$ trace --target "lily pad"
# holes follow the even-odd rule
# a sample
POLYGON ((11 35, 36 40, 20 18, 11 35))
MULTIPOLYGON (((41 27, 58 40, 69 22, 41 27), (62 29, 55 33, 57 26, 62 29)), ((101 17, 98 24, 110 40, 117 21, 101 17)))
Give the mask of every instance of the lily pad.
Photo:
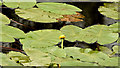
POLYGON ((0 19, 0 24, 9 24, 10 22, 9 18, 1 13, 0 12, 0 17, 1 21, 0 19))
POLYGON ((24 9, 32 8, 36 3, 36 0, 3 0, 3 4, 7 6, 8 7, 13 8, 17 8, 18 7, 24 9))
POLYGON ((117 45, 112 48, 115 53, 120 53, 119 47, 120 47, 120 46, 117 46, 117 45))
POLYGON ((111 2, 119 2, 119 0, 101 0, 99 1, 111 2))
POLYGON ((26 9, 31 8, 36 5, 36 0, 20 0, 19 7, 23 9, 26 9))
POLYGON ((73 42, 77 40, 79 36, 79 34, 82 29, 82 28, 77 27, 77 26, 72 25, 68 25, 63 27, 59 30, 65 35, 65 39, 73 42))
POLYGON ((100 8, 98 9, 101 13, 102 14, 110 18, 117 19, 119 19, 118 14, 118 3, 105 3, 104 6, 100 6, 100 8))
POLYGON ((30 57, 31 62, 27 63, 21 63, 25 66, 47 66, 45 65, 50 64, 51 60, 51 57, 48 56, 48 54, 44 53, 37 49, 31 48, 27 48, 29 49, 25 49, 25 51, 30 57))
POLYGON ((120 27, 119 29, 120 23, 120 22, 113 24, 109 26, 109 30, 113 31, 113 33, 120 33, 120 27))
POLYGON ((10 53, 9 51, 8 57, 12 59, 13 60, 15 61, 13 62, 18 62, 19 60, 19 63, 26 63, 31 62, 29 57, 19 52, 17 52, 11 51, 10 53))
POLYGON ((76 11, 82 11, 82 10, 75 6, 63 3, 59 3, 49 2, 42 2, 44 3, 40 3, 36 4, 38 7, 45 11, 52 12, 50 13, 63 14, 61 15, 68 14, 76 14, 75 10, 76 11))
POLYGON ((5 66, 20 66, 22 65, 18 64, 12 60, 10 60, 10 59, 7 55, 0 53, 0 59, 1 57, 0 61, 0 65, 5 66))
POLYGON ((1 7, 2 3, 0 0, 0 5, 1 7))
POLYGON ((81 38, 77 39, 81 41, 82 38, 82 41, 89 43, 93 43, 97 41, 97 43, 102 44, 100 45, 108 44, 114 42, 118 39, 118 33, 113 33, 110 31, 109 31, 107 26, 105 25, 95 25, 84 29, 80 32, 79 36, 81 36, 81 38))
POLYGON ((78 61, 68 61, 60 63, 61 66, 99 66, 97 64, 93 63, 84 62, 78 61))
POLYGON ((42 30, 32 31, 28 33, 27 32, 27 37, 24 39, 20 41, 26 46, 34 48, 46 47, 53 46, 62 40, 59 39, 60 34, 61 35, 63 34, 58 30, 48 29, 50 30, 45 29, 47 30, 42 30))
POLYGON ((61 15, 48 12, 46 12, 42 10, 39 8, 33 8, 29 9, 16 9, 15 11, 17 15, 25 19, 37 22, 44 23, 50 23, 59 22, 55 19, 61 17, 63 16, 61 15))
POLYGON ((0 34, 2 37, 0 40, 2 42, 14 42, 14 38, 24 38, 25 37, 25 33, 19 29, 18 29, 14 27, 9 26, 1 24, 0 25, 0 30, 2 30, 0 33, 0 34))
POLYGON ((110 65, 115 66, 119 65, 117 64, 113 64, 114 62, 118 63, 117 62, 115 62, 119 60, 116 58, 108 58, 110 57, 106 54, 102 52, 89 50, 89 49, 84 49, 84 50, 80 48, 74 47, 68 47, 66 48, 65 49, 65 50, 67 54, 69 57, 72 56, 74 60, 75 59, 80 59, 81 61, 90 62, 94 62, 100 64, 98 65, 108 66, 112 66, 110 65), (103 64, 104 61, 105 61, 107 62, 103 64), (87 52, 85 51, 87 50, 87 52), (108 62, 109 61, 111 62, 108 62))
POLYGON ((8 7, 13 8, 17 8, 19 5, 20 0, 3 0, 3 4, 7 6, 8 7))

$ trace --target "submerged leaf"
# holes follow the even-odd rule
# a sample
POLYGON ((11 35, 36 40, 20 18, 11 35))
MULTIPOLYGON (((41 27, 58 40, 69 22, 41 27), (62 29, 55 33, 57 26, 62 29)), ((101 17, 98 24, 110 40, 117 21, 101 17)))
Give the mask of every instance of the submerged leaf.
POLYGON ((67 4, 63 3, 59 3, 49 2, 44 2, 42 3, 38 3, 37 6, 43 10, 49 12, 59 14, 65 15, 66 14, 76 14, 75 10, 76 11, 82 11, 82 10, 72 5, 67 4))

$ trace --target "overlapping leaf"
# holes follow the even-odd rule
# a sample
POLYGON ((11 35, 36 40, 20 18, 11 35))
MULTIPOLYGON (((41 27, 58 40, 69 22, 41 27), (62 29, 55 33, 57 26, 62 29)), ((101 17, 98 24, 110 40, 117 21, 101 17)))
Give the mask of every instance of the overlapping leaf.
POLYGON ((36 0, 3 0, 3 4, 7 6, 8 7, 13 8, 15 8, 19 7, 24 9, 31 8, 36 4, 36 0))
POLYGON ((25 9, 27 10, 23 9, 16 9, 16 14, 21 17, 25 19, 37 22, 47 23, 51 23, 52 21, 52 23, 57 22, 56 18, 63 17, 61 15, 52 13, 46 12, 38 8, 33 8, 29 9, 25 9))
POLYGON ((59 3, 49 2, 45 2, 41 3, 38 3, 37 6, 43 10, 46 11, 53 13, 65 15, 66 14, 76 14, 75 10, 76 11, 82 11, 82 10, 72 5, 67 4, 63 3, 59 3))
POLYGON ((2 24, 0 24, 0 28, 1 32, 0 31, 0 36, 2 36, 2 38, 0 40, 2 42, 14 42, 14 38, 24 38, 25 37, 25 33, 19 29, 9 26, 2 24))
POLYGON ((117 61, 119 60, 116 58, 109 58, 109 56, 102 52, 94 51, 93 51, 89 49, 83 49, 75 47, 67 47, 69 48, 65 48, 65 50, 68 56, 72 56, 74 59, 80 59, 82 61, 91 62, 95 62, 101 65, 106 66, 118 66, 118 62, 117 61), (103 65, 103 62, 107 62, 105 63, 103 65), (116 63, 114 63, 115 61, 116 63))
POLYGON ((118 14, 118 3, 105 3, 104 6, 100 6, 99 10, 101 13, 102 14, 108 17, 115 19, 119 19, 118 14))
POLYGON ((73 42, 77 40, 79 37, 80 31, 83 29, 73 25, 68 25, 66 26, 65 26, 60 29, 63 34, 65 34, 66 38, 65 36, 65 39, 73 42))
POLYGON ((118 34, 117 33, 113 33, 109 31, 107 26, 105 25, 96 25, 89 27, 85 29, 80 32, 80 36, 82 36, 82 40, 88 43, 93 43, 97 41, 98 43, 102 45, 107 44, 108 44, 117 40, 118 38, 118 34))
POLYGON ((18 64, 12 60, 10 60, 8 56, 4 54, 0 53, 0 65, 5 66, 22 66, 18 64))
POLYGON ((100 44, 102 45, 107 44, 108 44, 117 40, 118 38, 118 34, 117 33, 113 33, 109 30, 107 29, 109 29, 108 26, 104 25, 96 25, 83 29, 79 28, 75 26, 74 27, 68 26, 64 26, 66 27, 61 28, 61 30, 66 36, 66 40, 75 41, 75 40, 87 42, 85 43, 95 43, 96 41, 100 44))

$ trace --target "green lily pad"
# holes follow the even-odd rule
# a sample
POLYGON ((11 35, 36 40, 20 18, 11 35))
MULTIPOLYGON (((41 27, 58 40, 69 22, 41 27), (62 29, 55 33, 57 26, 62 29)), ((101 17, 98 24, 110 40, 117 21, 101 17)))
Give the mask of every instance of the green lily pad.
POLYGON ((99 1, 110 2, 119 2, 119 0, 101 0, 99 1))
POLYGON ((25 19, 37 22, 44 23, 50 23, 59 22, 55 19, 61 17, 63 16, 61 15, 48 12, 46 12, 42 10, 39 8, 33 8, 29 9, 16 9, 15 11, 17 15, 25 19))
POLYGON ((0 65, 5 66, 21 66, 21 65, 16 63, 15 61, 11 60, 10 59, 7 55, 0 53, 0 59, 1 57, 0 61, 0 65))
POLYGON ((113 33, 120 33, 120 28, 117 28, 120 26, 119 23, 120 25, 119 21, 118 23, 113 24, 109 26, 109 30, 113 31, 113 33))
MULTIPOLYGON (((108 55, 112 54, 113 52, 108 48, 103 46, 99 46, 99 47, 101 51, 102 52, 108 55)), ((96 49, 96 51, 97 51, 97 50, 96 49)))
POLYGON ((50 13, 63 14, 61 15, 68 14, 76 14, 75 10, 76 11, 83 11, 77 7, 75 7, 75 6, 63 3, 59 3, 49 2, 42 2, 44 3, 40 3, 36 4, 38 7, 45 11, 52 12, 50 13))
POLYGON ((31 62, 27 63, 21 63, 25 66, 47 66, 45 65, 50 64, 51 60, 51 57, 48 56, 48 54, 44 53, 37 49, 32 48, 29 48, 25 49, 25 51, 30 57, 31 62))
POLYGON ((98 9, 101 13, 102 14, 110 18, 117 19, 119 19, 118 14, 118 3, 105 3, 104 6, 100 6, 100 8, 98 9))
POLYGON ((0 30, 1 30, 0 34, 2 37, 0 40, 2 42, 14 42, 14 38, 24 38, 25 37, 25 33, 19 29, 9 26, 2 24, 0 24, 0 30))
POLYGON ((16 62, 19 61, 19 63, 26 63, 31 62, 29 57, 19 52, 17 52, 11 51, 10 53, 9 51, 8 57, 9 57, 16 62))
POLYGON ((102 66, 118 66, 119 64, 118 65, 119 61, 119 57, 114 57, 107 59, 102 62, 98 63, 102 66))
POLYGON ((7 6, 8 7, 13 8, 17 8, 19 5, 19 1, 21 0, 3 0, 3 4, 7 6))
POLYGON ((117 40, 118 38, 118 33, 113 33, 110 31, 109 31, 107 26, 105 25, 96 25, 89 27, 82 30, 79 35, 81 38, 77 39, 81 41, 82 38, 82 41, 89 43, 93 43, 97 41, 97 43, 101 44, 102 45, 111 43, 117 40))
POLYGON ((1 7, 2 3, 0 0, 0 5, 1 7))
POLYGON ((0 12, 0 17, 1 21, 0 19, 0 24, 9 24, 10 22, 9 18, 1 13, 0 12))
POLYGON ((119 47, 120 47, 120 46, 114 46, 113 48, 112 48, 115 53, 120 53, 119 47))
POLYGON ((59 38, 60 34, 61 36, 62 34, 59 30, 55 30, 49 29, 50 30, 45 29, 47 30, 41 30, 33 31, 32 33, 32 31, 28 33, 27 32, 27 37, 24 39, 20 41, 27 47, 38 48, 43 47, 47 47, 56 45, 57 43, 61 41, 59 38))
POLYGON ((20 0, 19 7, 23 9, 26 9, 31 8, 36 5, 36 0, 20 0))
POLYGON ((82 29, 82 28, 77 27, 77 26, 72 25, 68 25, 63 27, 59 30, 65 35, 65 39, 73 42, 77 40, 79 36, 79 34, 82 29))
POLYGON ((97 64, 93 63, 84 62, 78 61, 68 61, 60 63, 61 66, 99 66, 97 64))
POLYGON ((65 50, 66 52, 69 57, 72 56, 74 60, 75 59, 80 59, 81 61, 90 62, 94 62, 99 64, 100 65, 107 66, 111 65, 109 66, 113 65, 111 66, 116 66, 119 64, 113 64, 114 62, 118 63, 117 62, 115 62, 119 60, 116 58, 108 58, 110 57, 106 54, 102 52, 97 51, 93 51, 89 49, 84 49, 79 48, 75 47, 69 47, 65 48, 65 50), (105 62, 106 60, 106 63, 103 64, 103 62, 105 62), (85 51, 87 50, 87 52, 85 51), (108 62, 109 61, 111 62, 108 62))
POLYGON ((13 8, 17 8, 18 7, 24 9, 32 8, 36 3, 36 0, 3 0, 3 4, 7 6, 8 7, 13 8))

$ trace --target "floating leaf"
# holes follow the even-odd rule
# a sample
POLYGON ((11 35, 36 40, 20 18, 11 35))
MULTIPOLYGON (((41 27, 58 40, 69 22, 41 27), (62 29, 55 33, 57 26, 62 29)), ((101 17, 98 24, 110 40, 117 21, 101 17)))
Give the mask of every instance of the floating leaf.
POLYGON ((50 23, 53 22, 51 23, 57 22, 56 18, 62 17, 62 15, 60 15, 52 13, 46 12, 42 10, 39 8, 33 8, 29 9, 25 9, 27 10, 23 9, 16 9, 15 11, 17 15, 25 19, 37 22, 46 23, 50 23))
POLYGON ((99 66, 97 64, 93 63, 84 62, 78 61, 68 61, 60 63, 61 66, 99 66))
POLYGON ((65 39, 73 42, 77 40, 79 38, 79 34, 82 29, 82 28, 77 27, 77 26, 72 25, 68 25, 66 26, 65 26, 60 29, 61 31, 66 37, 65 39))
POLYGON ((107 59, 102 62, 98 63, 102 66, 118 66, 119 61, 119 57, 114 57, 107 59))
POLYGON ((112 48, 115 53, 120 53, 119 48, 120 46, 116 46, 118 45, 115 46, 112 48))
POLYGON ((99 46, 101 52, 105 53, 109 55, 113 53, 111 50, 106 47, 102 46, 99 46))
POLYGON ((2 3, 0 0, 0 5, 1 7, 2 3))
POLYGON ((83 49, 75 47, 68 47, 66 48, 65 49, 65 50, 68 56, 70 57, 71 56, 75 59, 80 59, 80 61, 90 62, 94 62, 100 64, 98 65, 109 66, 116 66, 119 64, 115 64, 118 63, 117 61, 119 60, 116 58, 109 58, 109 56, 102 52, 89 50, 89 49, 83 49), (113 64, 115 61, 117 63, 114 64, 113 64), (103 62, 107 62, 105 63, 103 65, 103 62), (85 51, 87 50, 87 52, 85 51))
POLYGON ((77 39, 81 41, 82 38, 82 41, 89 43, 93 43, 97 41, 97 43, 101 44, 102 45, 111 43, 117 40, 118 38, 118 34, 117 33, 113 33, 109 31, 107 26, 105 25, 96 25, 89 27, 82 30, 79 35, 81 38, 77 39))
POLYGON ((0 65, 3 66, 22 66, 18 64, 12 60, 10 60, 8 56, 4 54, 0 53, 0 59, 1 57, 0 61, 0 65))
POLYGON ((2 30, 2 32, 0 32, 0 34, 2 37, 0 40, 2 42, 14 42, 14 38, 24 38, 25 37, 25 33, 19 29, 9 26, 1 24, 0 25, 0 30, 2 30))
POLYGON ((24 9, 32 8, 36 3, 36 0, 23 0, 25 1, 21 0, 3 0, 3 4, 7 6, 8 7, 13 8, 17 8, 18 7, 24 9))
POLYGON ((76 14, 75 10, 76 11, 82 11, 82 10, 72 5, 67 4, 63 3, 59 3, 49 2, 45 2, 41 3, 38 3, 37 6, 43 10, 46 11, 53 13, 65 15, 66 14, 76 14))
POLYGON ((101 13, 102 14, 108 17, 115 19, 119 19, 118 14, 118 3, 105 3, 104 6, 100 6, 100 8, 98 9, 101 13))
POLYGON ((25 66, 47 66, 45 65, 50 64, 51 60, 51 57, 48 56, 48 54, 44 53, 37 49, 32 48, 29 48, 25 49, 25 51, 30 57, 31 62, 27 63, 21 63, 25 66))
POLYGON ((104 1, 109 2, 119 2, 119 0, 101 0, 99 1, 103 1, 106 2, 104 1))
POLYGON ((21 41, 24 45, 29 47, 36 48, 44 47, 53 46, 62 40, 59 39, 60 34, 61 35, 63 34, 58 30, 51 30, 53 29, 49 30, 45 29, 47 30, 39 30, 27 33, 27 38, 23 39, 23 41, 21 41))
POLYGON ((1 21, 0 19, 0 24, 9 24, 10 22, 9 18, 1 13, 0 12, 0 17, 1 21))
POLYGON ((14 52, 12 51, 8 54, 8 58, 9 57, 16 62, 20 61, 18 62, 20 63, 26 63, 31 62, 29 57, 18 52, 14 52))
POLYGON ((120 33, 120 28, 117 28, 120 26, 119 23, 120 25, 119 21, 118 23, 113 24, 109 26, 109 30, 112 31, 114 32, 112 33, 120 33))
POLYGON ((19 5, 19 1, 21 0, 3 0, 3 4, 7 6, 8 7, 13 8, 17 8, 19 5))
POLYGON ((20 0, 19 7, 23 9, 26 9, 31 8, 36 5, 36 0, 20 0))

